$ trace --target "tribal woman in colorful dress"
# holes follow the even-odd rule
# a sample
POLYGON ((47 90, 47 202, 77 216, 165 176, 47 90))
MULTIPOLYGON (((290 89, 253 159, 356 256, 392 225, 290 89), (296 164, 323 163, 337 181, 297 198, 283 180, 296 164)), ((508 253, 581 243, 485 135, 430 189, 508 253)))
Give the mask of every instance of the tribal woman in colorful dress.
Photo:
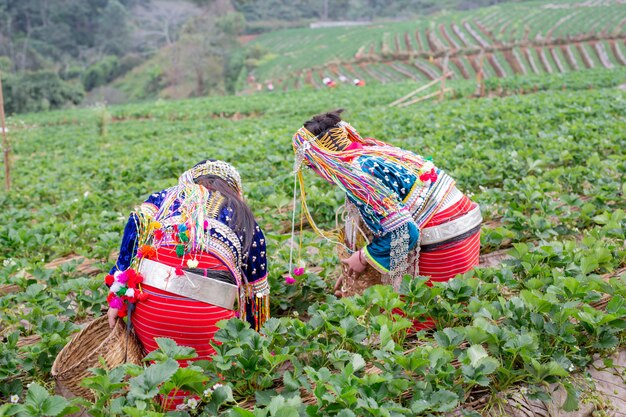
MULTIPOLYGON (((338 186, 346 193, 348 219, 360 217, 371 233, 372 240, 343 261, 351 273, 360 274, 368 264, 383 274, 383 283, 391 284, 397 291, 405 274, 429 276, 432 281, 446 281, 478 264, 479 259, 481 214, 478 206, 456 188, 454 180, 426 158, 371 138, 362 138, 352 126, 341 120, 341 110, 316 116, 304 124, 293 137, 297 171, 305 164, 325 180, 338 186)), ((346 240, 354 249, 356 234, 347 233, 346 240)), ((356 231, 356 227, 346 227, 346 230, 356 231)))
POLYGON ((166 337, 175 340, 178 344, 195 348, 199 359, 206 359, 215 353, 211 343, 217 330, 216 322, 237 316, 248 321, 254 329, 259 329, 269 315, 269 288, 267 280, 266 248, 264 235, 244 200, 240 176, 234 167, 222 161, 206 159, 181 175, 177 185, 153 194, 131 215, 125 228, 118 260, 105 280, 110 289, 108 297, 110 325, 114 325, 116 317, 129 316, 139 340, 147 352, 157 349, 155 338, 166 337))

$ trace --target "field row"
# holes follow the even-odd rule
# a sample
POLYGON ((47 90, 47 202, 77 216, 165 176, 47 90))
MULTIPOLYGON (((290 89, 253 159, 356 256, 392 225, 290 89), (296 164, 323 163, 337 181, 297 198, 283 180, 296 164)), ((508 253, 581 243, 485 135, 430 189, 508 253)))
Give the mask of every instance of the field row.
POLYGON ((315 29, 294 29, 266 34, 253 41, 269 50, 270 54, 254 72, 257 80, 271 83, 285 89, 300 88, 305 85, 320 86, 323 78, 333 76, 332 68, 349 63, 360 68, 342 70, 351 81, 355 78, 384 83, 398 79, 431 79, 441 72, 443 56, 450 55, 450 66, 457 77, 471 78, 477 70, 477 56, 484 52, 488 61, 484 68, 485 76, 505 77, 517 74, 563 72, 598 66, 608 68, 625 64, 626 5, 619 2, 587 2, 555 4, 505 4, 486 9, 461 13, 444 13, 427 20, 374 24, 362 27, 315 29), (318 78, 315 74, 328 68, 332 71, 318 78))
POLYGON ((296 72, 274 81, 274 87, 282 90, 299 89, 306 87, 319 88, 325 87, 323 79, 328 77, 338 83, 344 82, 350 84, 355 79, 384 84, 406 80, 425 82, 439 78, 445 72, 452 72, 451 78, 466 79, 476 79, 478 73, 482 73, 481 79, 494 78, 502 78, 520 75, 561 74, 586 69, 601 68, 610 69, 626 66, 626 38, 611 38, 584 42, 541 44, 522 46, 517 45, 491 49, 490 52, 475 51, 417 58, 399 55, 384 58, 377 55, 363 55, 351 61, 331 63, 325 66, 296 72))

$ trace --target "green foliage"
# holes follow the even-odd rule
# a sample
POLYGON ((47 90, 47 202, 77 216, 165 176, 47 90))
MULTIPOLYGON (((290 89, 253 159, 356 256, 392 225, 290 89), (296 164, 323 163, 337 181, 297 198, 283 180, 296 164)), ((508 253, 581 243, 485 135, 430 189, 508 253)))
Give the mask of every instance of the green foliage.
POLYGON ((62 80, 56 73, 48 71, 38 71, 36 72, 26 72, 19 75, 11 75, 3 76, 3 89, 5 104, 5 110, 8 114, 15 113, 35 112, 45 110, 56 109, 79 103, 82 99, 84 94, 82 87, 73 83, 62 80))
POLYGON ((126 7, 117 0, 107 0, 106 5, 98 16, 96 21, 98 29, 94 41, 103 53, 113 54, 120 56, 129 50, 131 36, 130 15, 126 7))
MULTIPOLYGON (((285 0, 278 1, 272 0, 232 0, 233 6, 244 15, 248 21, 277 21, 312 20, 318 19, 325 20, 355 20, 372 19, 384 17, 407 17, 407 15, 422 15, 446 9, 464 9, 469 6, 466 2, 451 0, 436 2, 425 0, 342 0, 335 1, 313 0, 301 0, 296 3, 285 0)), ((494 1, 484 0, 478 0, 471 3, 470 8, 477 8, 493 5, 494 1)))
POLYGON ((119 75, 120 71, 119 70, 120 64, 118 58, 115 56, 107 56, 86 69, 82 76, 82 80, 85 90, 89 91, 95 88, 106 84, 110 82, 119 75))
POLYGON ((87 48, 100 48, 106 53, 119 53, 127 48, 125 44, 129 39, 130 34, 128 28, 129 17, 126 11, 130 4, 122 5, 116 0, 103 0, 93 1, 71 0, 56 4, 40 0, 27 0, 16 2, 5 0, 0 2, 0 10, 8 23, 0 28, 5 40, 0 47, 0 55, 9 56, 18 70, 34 70, 41 69, 33 55, 40 54, 47 59, 58 60, 65 55, 76 57, 87 48))
MULTIPOLYGON (((242 173, 246 197, 267 237, 273 317, 258 334, 237 318, 221 324, 216 337, 216 354, 211 362, 198 361, 183 369, 178 363, 194 356, 192 351, 163 338, 144 366, 127 365, 108 370, 103 363, 83 384, 95 392, 95 401, 75 400, 93 416, 166 415, 163 405, 151 398, 178 390, 190 392, 186 409, 170 415, 272 416, 276 415, 363 416, 436 414, 460 406, 476 386, 499 392, 523 384, 535 398, 545 397, 546 384, 564 384, 568 395, 565 408, 574 409, 585 389, 573 374, 585 368, 596 355, 603 357, 624 346, 626 309, 625 277, 606 279, 625 264, 626 208, 623 193, 626 101, 623 92, 615 89, 564 91, 552 89, 544 93, 497 99, 461 99, 406 109, 388 108, 387 104, 407 92, 406 84, 355 90, 312 91, 151 103, 108 107, 111 117, 106 138, 99 135, 100 112, 88 108, 10 117, 8 121, 15 149, 14 192, 0 194, 4 209, 0 214, 0 284, 16 284, 21 290, 0 296, 0 319, 7 330, 0 346, 0 394, 5 415, 24 407, 28 381, 47 381, 53 357, 77 329, 70 323, 100 314, 106 302, 101 277, 87 278, 72 263, 53 270, 42 267, 47 261, 73 252, 99 260, 103 272, 111 266, 129 210, 149 194, 172 185, 179 173, 207 155, 232 162, 242 173), (362 132, 429 156, 457 180, 458 186, 479 203, 487 223, 482 232, 483 252, 508 248, 512 258, 496 268, 480 268, 430 288, 423 277, 403 282, 400 296, 387 286, 372 287, 359 296, 339 300, 328 293, 338 272, 335 245, 313 235, 306 224, 291 241, 292 162, 291 135, 310 115, 336 106, 350 109, 346 117, 362 132), (296 259, 303 259, 307 271, 289 286, 284 279, 292 245, 296 259), (438 326, 435 332, 410 333, 412 323, 431 316, 438 326), (609 301, 604 311, 592 308, 601 298, 609 301), (40 337, 30 345, 17 344, 20 338, 40 337), (315 399, 313 404, 303 404, 304 395, 315 399), (21 397, 17 404, 8 404, 12 395, 21 397)), ((308 203, 318 224, 327 229, 335 226, 335 208, 344 201, 342 193, 305 172, 308 203)), ((585 81, 608 80, 604 71, 589 71, 585 81)))
POLYGON ((23 404, 6 404, 0 407, 0 415, 12 416, 15 415, 22 417, 60 417, 80 411, 79 407, 72 405, 69 401, 62 397, 57 395, 52 396, 40 385, 36 383, 32 383, 27 391, 25 400, 23 404))

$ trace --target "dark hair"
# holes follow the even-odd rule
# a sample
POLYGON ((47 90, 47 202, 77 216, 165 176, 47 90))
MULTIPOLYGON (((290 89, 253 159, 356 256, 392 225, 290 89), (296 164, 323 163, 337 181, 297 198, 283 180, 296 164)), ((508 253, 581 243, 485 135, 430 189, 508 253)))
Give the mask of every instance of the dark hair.
MULTIPOLYGON (((226 200, 224 206, 232 208, 233 212, 232 216, 232 220, 229 225, 238 236, 241 236, 242 256, 245 257, 249 251, 253 240, 256 225, 253 213, 245 201, 241 198, 236 190, 225 180, 220 177, 213 175, 203 175, 194 179, 194 182, 204 187, 210 191, 218 191, 226 200)), ((208 160, 204 160, 196 165, 204 164, 208 160)), ((210 159, 208 161, 215 161, 210 159)))
POLYGON ((314 116, 309 120, 304 123, 304 127, 315 136, 319 136, 322 135, 334 127, 342 120, 340 115, 345 109, 337 109, 332 111, 314 116))

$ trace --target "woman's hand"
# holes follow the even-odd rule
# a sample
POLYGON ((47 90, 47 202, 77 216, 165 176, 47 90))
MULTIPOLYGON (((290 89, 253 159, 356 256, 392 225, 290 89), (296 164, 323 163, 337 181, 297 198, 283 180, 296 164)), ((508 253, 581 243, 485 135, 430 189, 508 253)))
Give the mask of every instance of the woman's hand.
POLYGON ((108 322, 111 329, 113 329, 115 325, 118 315, 118 309, 113 308, 109 308, 107 312, 108 322))
MULTIPOLYGON (((361 250, 360 250, 353 253, 350 257, 345 259, 341 259, 342 264, 343 264, 348 268, 344 268, 344 272, 353 277, 360 275, 367 267, 367 262, 362 254, 361 250)), ((339 298, 343 296, 343 291, 342 293, 341 287, 345 278, 345 274, 341 274, 337 280, 334 287, 334 294, 339 298)))
POLYGON ((360 249, 354 253, 350 257, 346 259, 342 259, 341 262, 348 266, 348 274, 356 276, 360 275, 367 267, 367 263, 360 249))

